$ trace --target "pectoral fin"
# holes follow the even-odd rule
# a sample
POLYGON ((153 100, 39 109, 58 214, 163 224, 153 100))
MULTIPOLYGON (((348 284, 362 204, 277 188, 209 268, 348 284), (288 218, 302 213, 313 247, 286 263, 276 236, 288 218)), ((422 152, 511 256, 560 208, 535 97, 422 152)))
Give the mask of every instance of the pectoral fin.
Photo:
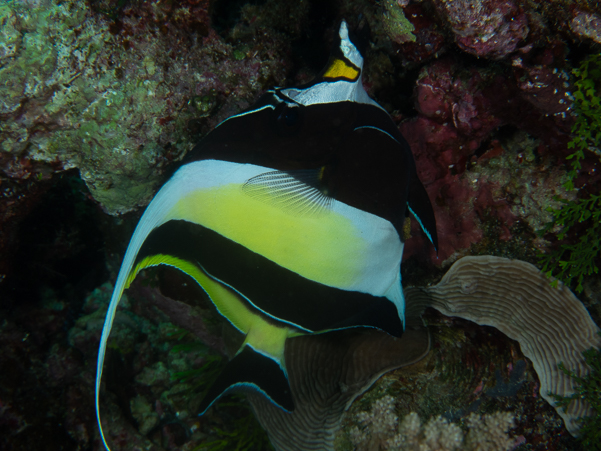
POLYGON ((321 189, 320 183, 321 169, 306 169, 308 170, 280 171, 272 171, 250 178, 243 186, 243 190, 246 194, 263 202, 278 208, 290 214, 300 216, 313 215, 327 211, 330 207, 333 198, 327 196, 321 189))

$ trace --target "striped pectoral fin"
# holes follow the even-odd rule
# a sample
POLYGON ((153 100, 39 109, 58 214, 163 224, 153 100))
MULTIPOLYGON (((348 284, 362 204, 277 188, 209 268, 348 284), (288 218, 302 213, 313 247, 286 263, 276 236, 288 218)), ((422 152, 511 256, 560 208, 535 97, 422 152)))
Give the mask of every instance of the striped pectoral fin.
POLYGON ((314 215, 329 211, 333 199, 324 193, 321 179, 325 168, 285 171, 270 171, 251 178, 245 182, 242 189, 245 194, 262 202, 294 216, 301 216, 314 215))
POLYGON ((204 414, 209 407, 222 396, 233 391, 255 391, 261 393, 277 406, 288 412, 294 410, 294 403, 287 376, 280 364, 273 359, 253 349, 250 345, 246 344, 226 366, 216 381, 210 388, 200 405, 200 415, 204 414))

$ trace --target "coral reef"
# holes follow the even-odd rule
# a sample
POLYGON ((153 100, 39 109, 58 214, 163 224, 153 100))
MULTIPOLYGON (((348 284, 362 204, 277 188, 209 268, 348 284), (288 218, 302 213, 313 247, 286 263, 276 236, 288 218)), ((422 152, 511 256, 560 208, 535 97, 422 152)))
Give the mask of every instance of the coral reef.
MULTIPOLYGON (((269 87, 308 82, 324 63, 338 21, 344 16, 366 45, 365 89, 392 114, 415 153, 419 173, 435 205, 441 244, 438 254, 430 253, 416 223, 405 246, 404 284, 424 285, 440 276, 442 269, 463 255, 489 253, 536 262, 538 252, 546 252, 546 270, 582 290, 582 299, 597 323, 600 311, 597 243, 599 166, 596 112, 584 113, 582 100, 598 106, 598 79, 595 75, 601 43, 601 12, 598 1, 427 0, 316 2, 190 0, 125 2, 120 0, 15 0, 0 2, 0 379, 0 448, 12 451, 36 449, 42 442, 47 450, 100 449, 92 393, 97 343, 114 274, 141 207, 150 199, 160 180, 200 138, 225 118, 244 109, 269 87), (582 149, 585 158, 567 157, 582 149)), ((472 432, 494 417, 500 432, 512 416, 515 450, 579 450, 561 419, 539 393, 541 381, 517 344, 488 327, 426 311, 433 347, 425 360, 387 374, 349 407, 337 445, 340 450, 385 448, 388 439, 413 430, 413 440, 429 445, 454 440, 459 428, 466 444, 472 432)), ((255 449, 270 448, 246 406, 238 400, 218 406, 206 417, 197 418, 195 408, 212 366, 232 346, 195 292, 182 297, 190 302, 173 302, 149 286, 134 288, 120 315, 108 362, 103 414, 112 438, 123 449, 245 449, 244 437, 253 437, 255 449)), ((186 281, 162 283, 149 274, 150 285, 173 285, 181 296, 186 281)), ((576 373, 576 397, 592 381, 576 373)), ((280 441, 291 440, 284 427, 280 441)))
MULTIPOLYGON (((456 316, 473 321, 479 324, 492 326, 519 342, 523 352, 532 361, 540 381, 540 395, 552 405, 556 405, 549 393, 555 393, 562 396, 570 395, 574 390, 573 385, 557 367, 560 362, 577 374, 587 374, 590 370, 579 354, 590 347, 599 348, 601 344, 599 329, 582 303, 565 287, 552 287, 543 274, 534 266, 524 262, 489 256, 469 256, 456 262, 437 285, 421 289, 407 289, 406 294, 414 303, 420 300, 449 316, 456 316), (553 342, 543 339, 549 336, 558 338, 553 342)), ((581 399, 575 399, 566 409, 557 411, 564 420, 567 428, 574 436, 579 432, 575 420, 579 417, 592 414, 592 407, 581 399)))
MULTIPOLYGON (((419 174, 435 204, 440 240, 439 263, 482 240, 485 234, 483 224, 491 219, 497 220, 502 226, 500 237, 504 241, 511 238, 510 228, 519 221, 526 223, 534 230, 540 230, 551 217, 545 209, 561 205, 556 198, 571 199, 570 195, 561 185, 565 176, 563 171, 556 167, 556 157, 548 151, 548 147, 557 147, 561 139, 557 129, 547 134, 546 129, 568 108, 564 101, 566 90, 560 75, 554 74, 553 83, 539 93, 525 92, 516 85, 512 103, 519 103, 521 108, 532 110, 531 96, 537 100, 541 114, 550 115, 537 124, 538 129, 530 128, 527 119, 520 126, 524 131, 514 129, 524 114, 511 118, 507 113, 506 107, 513 111, 515 105, 499 103, 498 94, 492 88, 497 82, 510 83, 508 74, 465 68, 450 59, 442 59, 422 69, 417 82, 415 103, 419 115, 415 119, 401 123, 400 128, 414 151, 419 174), (561 81, 563 87, 549 89, 561 81), (552 109, 546 105, 558 105, 562 108, 552 109), (534 138, 526 132, 533 132, 539 139, 534 138)), ((408 241, 407 256, 424 245, 418 238, 415 242, 408 241)))
POLYGON ((574 34, 583 39, 590 39, 601 45, 601 16, 590 12, 579 10, 574 10, 573 17, 570 22, 569 27, 574 34))
POLYGON ((456 43, 462 50, 480 57, 486 57, 494 59, 500 59, 515 51, 522 40, 526 38, 529 32, 527 16, 516 3, 511 0, 500 1, 496 0, 479 0, 475 1, 459 0, 435 0, 434 3, 438 11, 445 19, 455 36, 456 43))
POLYGON ((4 23, 0 37, 0 78, 5 89, 0 110, 1 161, 4 172, 11 178, 28 178, 31 171, 26 168, 33 162, 44 162, 59 169, 78 168, 92 195, 109 214, 124 213, 149 201, 167 163, 178 159, 195 144, 203 130, 197 121, 212 112, 209 127, 247 105, 268 85, 280 82, 286 70, 279 55, 282 48, 272 44, 265 56, 260 44, 240 49, 226 43, 209 27, 205 1, 192 8, 183 3, 176 8, 162 2, 153 8, 150 3, 129 6, 120 11, 120 20, 112 22, 103 15, 95 12, 82 2, 58 2, 49 0, 31 5, 19 2, 3 3, 0 9, 0 22, 4 23), (185 28, 191 28, 195 31, 188 35, 185 28))
POLYGON ((521 439, 512 439, 507 436, 507 431, 514 426, 514 420, 511 412, 499 412, 494 414, 482 415, 471 414, 467 419, 468 427, 469 431, 466 438, 465 449, 482 451, 489 450, 496 450, 507 451, 515 448, 521 439))
POLYGON ((422 5, 416 3, 412 3, 404 8, 404 12, 407 18, 414 28, 413 33, 415 37, 415 41, 406 42, 397 48, 397 53, 407 60, 407 64, 412 64, 425 61, 444 52, 445 46, 445 39, 437 23, 427 14, 422 5))

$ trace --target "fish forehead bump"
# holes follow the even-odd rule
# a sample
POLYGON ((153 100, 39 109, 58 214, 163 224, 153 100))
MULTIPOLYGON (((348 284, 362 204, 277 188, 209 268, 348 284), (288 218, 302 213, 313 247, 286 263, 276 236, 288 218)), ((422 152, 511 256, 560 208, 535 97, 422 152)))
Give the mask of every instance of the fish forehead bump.
POLYGON ((367 95, 362 84, 363 57, 355 45, 350 41, 347 23, 343 19, 339 31, 340 42, 338 55, 331 59, 321 77, 321 81, 317 81, 305 88, 290 88, 277 90, 278 94, 296 104, 307 106, 322 104, 342 102, 353 102, 375 106, 382 109, 383 108, 367 95))

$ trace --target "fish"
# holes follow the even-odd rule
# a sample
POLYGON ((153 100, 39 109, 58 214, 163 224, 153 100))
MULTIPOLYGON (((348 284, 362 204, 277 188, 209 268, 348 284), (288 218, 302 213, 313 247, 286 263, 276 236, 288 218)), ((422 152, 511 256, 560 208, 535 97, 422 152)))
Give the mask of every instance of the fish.
POLYGON ((412 214, 436 249, 438 245, 434 212, 427 193, 419 179, 411 149, 386 111, 365 92, 362 83, 363 57, 351 38, 345 20, 340 23, 337 45, 324 69, 312 82, 302 86, 267 90, 252 107, 223 121, 196 145, 156 194, 139 221, 125 253, 108 308, 99 346, 95 391, 96 413, 103 443, 108 448, 100 418, 100 390, 107 343, 121 296, 142 269, 162 265, 177 269, 191 277, 208 296, 219 314, 245 336, 245 341, 202 400, 199 410, 202 416, 218 398, 236 389, 257 391, 285 412, 295 410, 283 351, 289 338, 351 328, 376 328, 398 338, 404 333, 405 309, 400 270, 404 244, 403 229, 407 215, 412 214))

